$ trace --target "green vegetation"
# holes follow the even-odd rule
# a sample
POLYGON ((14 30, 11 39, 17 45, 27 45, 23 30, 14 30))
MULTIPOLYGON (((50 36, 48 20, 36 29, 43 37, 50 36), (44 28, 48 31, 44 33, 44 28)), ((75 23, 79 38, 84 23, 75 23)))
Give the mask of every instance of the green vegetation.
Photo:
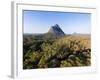
POLYGON ((23 69, 27 69, 44 68, 48 68, 65 67, 73 67, 90 66, 91 64, 91 53, 90 36, 73 36, 75 35, 60 37, 62 38, 50 38, 52 39, 44 38, 36 38, 32 36, 27 36, 29 35, 25 36, 24 35, 23 44, 23 69))

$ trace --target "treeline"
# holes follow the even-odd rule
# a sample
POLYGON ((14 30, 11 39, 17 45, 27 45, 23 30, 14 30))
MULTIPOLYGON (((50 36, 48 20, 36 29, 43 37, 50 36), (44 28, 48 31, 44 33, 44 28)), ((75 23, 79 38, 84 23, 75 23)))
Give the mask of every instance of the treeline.
POLYGON ((23 42, 23 69, 27 69, 44 68, 49 68, 64 67, 68 67, 89 66, 91 65, 91 57, 90 38, 69 36, 67 37, 68 36, 60 38, 54 39, 36 39, 32 37, 24 37, 23 42))

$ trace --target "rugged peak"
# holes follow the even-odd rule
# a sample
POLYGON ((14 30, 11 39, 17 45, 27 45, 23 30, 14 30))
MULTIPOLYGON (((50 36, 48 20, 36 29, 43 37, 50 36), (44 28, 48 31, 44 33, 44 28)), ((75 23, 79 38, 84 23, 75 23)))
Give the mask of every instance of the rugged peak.
POLYGON ((56 27, 59 27, 59 25, 57 24, 53 25, 56 27))
POLYGON ((55 26, 50 26, 54 28, 57 27, 55 28, 60 28, 58 24, 53 25, 55 26))
POLYGON ((49 33, 51 33, 57 36, 64 36, 65 34, 62 30, 58 24, 53 25, 55 26, 51 26, 48 32, 49 33))

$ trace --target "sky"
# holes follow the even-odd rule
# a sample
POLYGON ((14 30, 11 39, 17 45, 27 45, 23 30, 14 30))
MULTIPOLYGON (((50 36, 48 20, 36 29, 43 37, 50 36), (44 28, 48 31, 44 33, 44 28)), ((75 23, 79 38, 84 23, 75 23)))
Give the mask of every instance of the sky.
POLYGON ((42 11, 27 10, 23 10, 23 27, 24 33, 46 33, 49 29, 50 27, 56 24, 58 24, 60 27, 64 32, 64 33, 69 34, 75 33, 90 34, 91 32, 91 14, 89 13, 84 13, 68 12, 58 12, 42 11))

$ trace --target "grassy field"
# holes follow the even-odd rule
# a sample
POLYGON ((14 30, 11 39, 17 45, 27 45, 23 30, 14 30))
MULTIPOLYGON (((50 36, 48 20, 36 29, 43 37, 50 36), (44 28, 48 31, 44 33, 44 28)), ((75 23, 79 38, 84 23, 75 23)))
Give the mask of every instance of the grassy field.
POLYGON ((30 35, 25 36, 24 34, 23 41, 23 69, 30 69, 47 68, 51 68, 68 67, 73 67, 90 66, 91 64, 91 40, 90 35, 70 35, 59 38, 42 38, 44 37, 40 38, 40 37, 38 38, 31 35, 30 35))

